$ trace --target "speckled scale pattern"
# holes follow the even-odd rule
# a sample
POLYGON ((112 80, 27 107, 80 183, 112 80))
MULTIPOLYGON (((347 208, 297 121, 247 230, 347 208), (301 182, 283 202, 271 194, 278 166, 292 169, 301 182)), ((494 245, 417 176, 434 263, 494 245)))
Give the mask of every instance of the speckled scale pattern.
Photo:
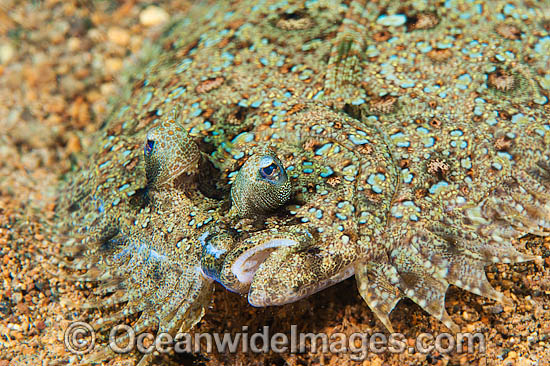
POLYGON ((483 266, 496 262, 511 263, 535 259, 514 249, 513 240, 527 233, 547 235, 550 228, 550 33, 550 21, 542 3, 524 4, 512 1, 436 1, 432 2, 309 1, 244 1, 231 4, 219 2, 192 10, 186 17, 173 23, 148 53, 142 67, 132 70, 132 78, 117 102, 83 168, 68 180, 73 192, 60 198, 63 228, 81 233, 98 232, 81 241, 69 241, 88 254, 76 263, 101 272, 90 277, 103 281, 98 293, 111 295, 96 302, 104 306, 127 301, 124 315, 141 312, 143 326, 159 322, 164 330, 189 329, 205 312, 213 281, 200 267, 212 264, 217 268, 246 249, 279 240, 290 245, 271 251, 249 285, 240 289, 254 306, 291 302, 355 274, 361 295, 386 328, 392 329, 388 316, 399 300, 407 296, 454 331, 459 330, 443 306, 449 284, 503 302, 509 301, 488 284, 483 266), (196 185, 160 187, 148 185, 143 154, 148 131, 171 118, 190 135, 179 161, 193 163, 197 147, 219 173, 209 178, 219 193, 215 196, 203 193, 200 173, 191 179, 196 185), (231 187, 245 161, 266 148, 273 150, 285 168, 292 187, 292 196, 280 209, 244 217, 231 213, 231 187), (201 263, 206 239, 215 231, 232 237, 216 261, 201 263), (112 270, 107 262, 118 264, 112 270))

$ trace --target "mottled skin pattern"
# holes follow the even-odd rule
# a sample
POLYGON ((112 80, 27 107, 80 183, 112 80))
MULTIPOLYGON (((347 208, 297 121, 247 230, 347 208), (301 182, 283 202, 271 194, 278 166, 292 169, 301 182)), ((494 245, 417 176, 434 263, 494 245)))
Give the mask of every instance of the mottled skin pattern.
POLYGON ((400 299, 407 296, 454 331, 459 330, 443 308, 448 284, 500 301, 509 301, 488 284, 483 266, 496 262, 514 263, 535 258, 515 251, 512 242, 524 234, 548 235, 550 228, 550 118, 548 98, 550 90, 550 19, 543 8, 528 8, 518 2, 422 2, 296 1, 243 1, 231 5, 224 2, 195 10, 169 28, 143 68, 139 69, 102 129, 86 169, 71 176, 72 192, 60 200, 65 228, 81 234, 68 243, 87 254, 74 265, 91 270, 85 278, 101 281, 94 307, 125 303, 122 312, 102 321, 102 325, 141 311, 139 329, 158 323, 160 331, 188 330, 201 318, 210 299, 213 278, 231 290, 247 294, 252 306, 290 303, 354 274, 362 297, 390 331, 388 315, 400 299), (266 191, 248 182, 267 166, 259 162, 271 150, 287 172, 290 196, 280 194, 281 183, 266 191), (260 206, 234 204, 243 198, 260 206), (180 140, 170 134, 177 126, 180 140))

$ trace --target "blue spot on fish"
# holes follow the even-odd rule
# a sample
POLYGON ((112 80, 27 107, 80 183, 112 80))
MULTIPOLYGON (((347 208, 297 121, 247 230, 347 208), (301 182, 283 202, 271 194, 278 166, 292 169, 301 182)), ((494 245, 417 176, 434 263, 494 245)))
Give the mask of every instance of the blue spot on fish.
POLYGON ((323 171, 320 174, 321 177, 324 178, 330 177, 335 172, 329 167, 325 167, 323 171))
POLYGON ((131 186, 127 183, 119 187, 119 191, 122 191, 130 187, 131 186))
POLYGON ((332 143, 328 143, 319 148, 315 151, 315 154, 321 156, 328 152, 333 145, 332 143))
POLYGON ((368 139, 359 137, 360 136, 352 135, 350 133, 349 137, 350 141, 357 145, 363 145, 369 143, 369 141, 368 139))
POLYGON ((464 134, 462 130, 458 129, 451 131, 450 134, 452 136, 463 136, 463 134, 464 134))
POLYGON ((435 143, 435 138, 433 137, 429 137, 427 141, 424 145, 424 147, 429 148, 429 147, 433 147, 435 143))
POLYGON ((429 188, 429 192, 430 194, 434 194, 440 189, 449 185, 448 182, 444 181, 439 181, 439 182, 433 185, 429 188))
POLYGON ((335 215, 338 219, 343 220, 347 220, 347 216, 343 214, 339 213, 336 213, 335 215))

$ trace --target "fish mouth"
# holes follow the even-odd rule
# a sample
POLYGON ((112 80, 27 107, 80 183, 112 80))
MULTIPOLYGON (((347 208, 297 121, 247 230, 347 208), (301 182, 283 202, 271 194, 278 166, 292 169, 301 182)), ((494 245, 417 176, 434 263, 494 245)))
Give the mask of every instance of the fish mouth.
POLYGON ((277 271, 272 268, 273 262, 273 258, 283 258, 301 250, 311 244, 313 237, 308 231, 300 227, 286 232, 278 232, 271 230, 262 231, 246 239, 236 246, 226 255, 221 272, 222 272, 223 282, 221 282, 228 290, 244 294, 248 292, 251 286, 256 280, 258 271, 261 273, 265 271, 277 271))
POLYGON ((237 244, 233 242, 223 248, 216 247, 216 238, 223 238, 219 242, 224 243, 223 236, 208 240, 201 237, 201 243, 210 256, 215 257, 214 264, 203 263, 203 273, 207 276, 223 285, 227 290, 248 295, 248 301, 252 306, 259 307, 288 304, 300 300, 346 279, 354 275, 354 253, 350 252, 345 255, 333 253, 334 248, 318 242, 304 227, 294 227, 286 232, 264 231, 250 237, 237 244), (208 244, 213 242, 212 249, 208 244))
POLYGON ((352 250, 345 255, 333 253, 334 248, 315 239, 307 229, 300 227, 296 227, 284 233, 264 232, 247 240, 244 250, 231 261, 231 271, 241 287, 241 293, 248 293, 248 301, 252 306, 261 307, 286 304, 295 302, 342 281, 354 275, 355 254, 352 250))
POLYGON ((248 289, 254 279, 255 274, 268 257, 275 251, 284 247, 290 247, 300 244, 296 240, 285 238, 274 238, 256 246, 254 246, 243 252, 235 259, 231 265, 230 269, 242 288, 248 289))
MULTIPOLYGON (((273 286, 273 282, 256 281, 248 293, 248 301, 251 305, 256 307, 277 306, 293 303, 325 289, 346 279, 354 275, 355 271, 354 265, 350 264, 339 271, 332 276, 323 280, 317 281, 297 288, 282 286, 273 286)), ((258 271, 258 276, 262 273, 258 271)))
POLYGON ((201 260, 201 269, 203 276, 218 282, 230 291, 243 294, 247 293, 255 278, 255 274, 261 267, 274 253, 301 246, 304 236, 268 231, 260 232, 240 242, 235 242, 233 236, 225 232, 212 232, 206 231, 199 238, 202 249, 201 260))

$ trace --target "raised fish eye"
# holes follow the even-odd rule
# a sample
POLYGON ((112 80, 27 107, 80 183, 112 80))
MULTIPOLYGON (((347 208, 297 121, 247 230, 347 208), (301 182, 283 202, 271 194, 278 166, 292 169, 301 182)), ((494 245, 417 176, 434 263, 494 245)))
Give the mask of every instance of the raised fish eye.
POLYGON ((155 141, 150 139, 147 139, 145 146, 145 154, 147 155, 151 153, 154 147, 155 143, 155 141))
POLYGON ((198 168, 200 157, 200 152, 197 145, 189 136, 182 126, 176 122, 173 115, 168 115, 165 119, 158 124, 153 126, 147 133, 144 145, 144 155, 147 183, 150 188, 158 188, 166 184, 181 187, 183 186, 184 181, 192 181, 194 176, 198 173, 198 168))
POLYGON ((290 182, 282 164, 273 151, 269 151, 252 155, 243 165, 236 177, 231 189, 232 209, 237 212, 240 217, 251 217, 258 214, 264 214, 277 209, 283 205, 290 197, 291 189, 290 182))
POLYGON ((273 181, 274 181, 278 179, 278 166, 273 162, 268 166, 260 168, 259 172, 263 179, 264 178, 268 180, 273 181))

